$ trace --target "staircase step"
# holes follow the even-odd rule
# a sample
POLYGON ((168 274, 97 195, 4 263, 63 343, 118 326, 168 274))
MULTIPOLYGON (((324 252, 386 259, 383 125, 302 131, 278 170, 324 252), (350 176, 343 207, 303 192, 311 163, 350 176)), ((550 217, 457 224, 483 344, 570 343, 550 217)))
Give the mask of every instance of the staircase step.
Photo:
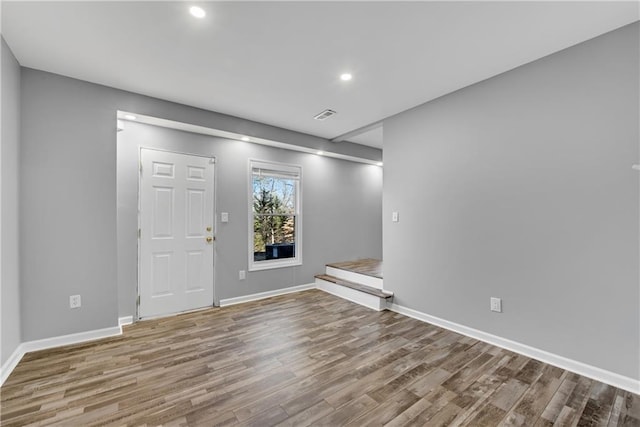
POLYGON ((344 262, 338 262, 326 264, 326 266, 331 268, 345 270, 354 273, 374 277, 379 279, 383 279, 382 266, 382 261, 380 260, 369 258, 359 259, 359 260, 344 262))
POLYGON ((340 285, 384 299, 388 299, 393 297, 393 293, 358 283, 342 279, 331 275, 324 274, 315 275, 315 278, 340 285))

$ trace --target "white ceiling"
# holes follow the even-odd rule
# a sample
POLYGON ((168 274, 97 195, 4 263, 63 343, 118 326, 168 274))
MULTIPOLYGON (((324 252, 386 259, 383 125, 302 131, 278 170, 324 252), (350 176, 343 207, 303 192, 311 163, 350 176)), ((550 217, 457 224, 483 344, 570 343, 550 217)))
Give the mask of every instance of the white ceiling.
MULTIPOLYGON (((194 2, 204 8, 208 15, 200 21, 188 14, 189 1, 170 2, 82 1, 58 2, 2 1, 2 33, 21 65, 274 125, 330 139, 343 135, 435 98, 638 20, 638 1, 627 2, 478 2, 194 2), (339 113, 323 122, 313 120, 313 116, 328 107, 339 113), (349 71, 354 76, 351 82, 340 82, 339 74, 349 71)), ((347 139, 364 145, 382 146, 382 128, 377 128, 347 139)))

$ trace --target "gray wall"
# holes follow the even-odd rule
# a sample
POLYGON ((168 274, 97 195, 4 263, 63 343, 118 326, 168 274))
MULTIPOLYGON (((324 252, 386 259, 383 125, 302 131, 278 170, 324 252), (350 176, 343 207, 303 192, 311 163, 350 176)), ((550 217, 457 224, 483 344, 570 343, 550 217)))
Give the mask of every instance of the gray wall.
MULTIPOLYGON (((22 316, 23 337, 25 341, 115 326, 118 316, 132 314, 128 303, 130 293, 120 297, 123 309, 119 313, 118 278, 131 273, 118 274, 116 171, 116 113, 117 109, 208 127, 372 159, 380 159, 380 151, 347 143, 333 144, 326 140, 237 118, 143 96, 31 69, 22 68, 22 121, 20 177, 22 316), (67 298, 74 294, 82 295, 82 308, 70 311, 67 298)), ((281 272, 272 271, 250 278, 237 289, 231 285, 246 257, 228 259, 218 253, 218 265, 230 265, 229 270, 220 269, 217 278, 221 298, 309 281, 307 270, 290 270, 288 280, 284 280, 281 272)), ((218 205, 237 217, 238 207, 222 198, 218 205)), ((243 235, 228 234, 224 241, 246 239, 246 228, 242 228, 243 235)), ((232 231, 239 227, 238 221, 228 224, 232 231)), ((221 177, 219 187, 232 184, 223 182, 221 177)), ((305 227, 315 219, 306 219, 305 227)), ((131 290, 128 283, 120 288, 131 290)), ((288 152, 282 151, 282 158, 286 158, 288 152)), ((305 244, 313 244, 313 240, 305 240, 305 244)), ((313 260, 305 258, 305 264, 313 260)), ((318 212, 312 207, 309 212, 318 212)))
POLYGON ((5 362, 21 342, 20 296, 19 277, 19 264, 18 253, 19 249, 18 228, 19 219, 18 210, 18 176, 20 109, 20 68, 3 37, 1 43, 1 97, 2 107, 1 126, 2 130, 0 151, 1 167, 1 228, 1 287, 0 291, 1 297, 1 320, 0 365, 5 362))
POLYGON ((333 261, 369 257, 382 257, 382 169, 376 166, 360 164, 302 153, 168 129, 137 123, 126 122, 124 131, 118 133, 117 157, 118 161, 118 291, 120 316, 134 315, 137 284, 137 227, 138 153, 141 146, 205 155, 214 155, 216 159, 216 212, 229 212, 229 223, 220 223, 216 216, 217 237, 216 241, 215 296, 218 300, 314 282, 313 275, 324 272, 324 264, 333 261), (298 164, 303 168, 302 196, 303 206, 303 265, 264 271, 247 272, 246 281, 238 281, 238 270, 247 270, 248 196, 248 162, 250 158, 298 164))
POLYGON ((639 174, 630 167, 639 160, 639 27, 636 23, 423 105, 384 121, 385 166, 383 220, 385 287, 395 292, 398 304, 636 379, 640 378, 639 247, 639 174), (502 297, 504 313, 489 312, 489 297, 502 297), (400 223, 391 223, 391 211, 400 211, 400 223))

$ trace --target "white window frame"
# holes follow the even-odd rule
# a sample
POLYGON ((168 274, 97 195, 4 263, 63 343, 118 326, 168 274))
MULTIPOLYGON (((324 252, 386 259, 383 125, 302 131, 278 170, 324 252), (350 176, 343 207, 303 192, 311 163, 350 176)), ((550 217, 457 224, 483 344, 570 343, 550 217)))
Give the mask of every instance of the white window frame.
POLYGON ((248 271, 256 271, 302 265, 302 166, 298 165, 252 159, 249 159, 248 170, 248 267, 248 271), (288 175, 297 174, 298 178, 296 181, 295 214, 294 213, 295 221, 295 257, 271 260, 254 261, 254 227, 253 204, 253 169, 264 169, 281 172, 288 175))

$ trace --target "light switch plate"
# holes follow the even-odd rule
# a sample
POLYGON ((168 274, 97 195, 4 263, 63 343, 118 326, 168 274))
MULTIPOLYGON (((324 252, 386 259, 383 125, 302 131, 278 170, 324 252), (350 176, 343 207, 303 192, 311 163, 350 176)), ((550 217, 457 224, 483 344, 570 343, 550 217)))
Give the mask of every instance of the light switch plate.
POLYGON ((399 212, 395 211, 397 212, 392 212, 392 222, 399 222, 399 212))
POLYGON ((227 223, 229 220, 229 213, 225 212, 222 212, 221 215, 221 222, 223 223, 227 223))

